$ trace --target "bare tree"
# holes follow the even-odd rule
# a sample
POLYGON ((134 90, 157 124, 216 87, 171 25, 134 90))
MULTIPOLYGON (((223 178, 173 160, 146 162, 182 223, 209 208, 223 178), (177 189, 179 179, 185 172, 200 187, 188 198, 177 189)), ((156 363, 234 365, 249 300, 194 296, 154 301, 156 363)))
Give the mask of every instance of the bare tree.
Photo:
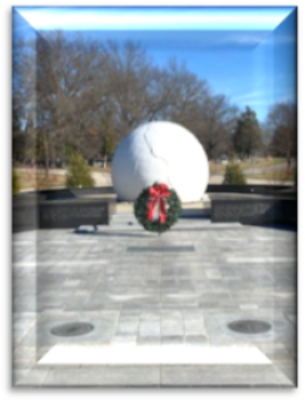
POLYGON ((114 127, 117 133, 121 136, 142 122, 146 121, 149 117, 150 112, 149 108, 150 104, 150 92, 154 79, 154 69, 152 60, 147 55, 145 50, 139 43, 127 42, 122 46, 120 46, 114 42, 110 41, 103 45, 103 50, 108 59, 107 70, 103 71, 107 76, 107 84, 108 102, 110 102, 115 115, 114 121, 114 127))
POLYGON ((196 75, 187 70, 186 62, 179 63, 174 59, 170 59, 168 65, 162 74, 161 77, 159 89, 159 95, 161 99, 157 98, 162 106, 160 116, 165 119, 169 119, 188 127, 194 122, 194 116, 197 115, 199 105, 209 94, 209 90, 207 82, 199 79, 196 75))
MULTIPOLYGON (((27 114, 29 136, 36 140, 36 150, 38 157, 44 160, 47 172, 52 160, 58 158, 65 159, 67 147, 76 149, 87 159, 102 155, 111 155, 122 136, 143 122, 162 119, 180 123, 197 135, 202 144, 206 147, 209 157, 214 157, 229 149, 229 139, 236 120, 236 110, 223 95, 212 95, 207 82, 189 71, 185 63, 179 63, 173 59, 169 60, 168 65, 162 68, 156 66, 143 47, 139 43, 127 42, 122 45, 111 41, 88 40, 80 35, 72 37, 61 32, 53 32, 37 37, 36 55, 32 59, 37 61, 35 92, 37 96, 37 106, 33 112, 27 114)), ((32 84, 24 80, 23 86, 28 88, 32 84)), ((32 68, 28 62, 27 68, 32 68)))
POLYGON ((271 150, 274 155, 278 156, 282 156, 286 158, 288 171, 291 167, 292 156, 296 156, 297 150, 297 113, 296 106, 292 103, 286 102, 288 103, 278 103, 273 106, 270 110, 267 118, 267 122, 273 134, 270 145, 271 150))
POLYGON ((20 161, 35 158, 35 136, 33 132, 30 128, 34 123, 35 117, 36 94, 35 87, 36 78, 34 65, 35 57, 35 50, 33 40, 25 41, 13 35, 13 69, 12 92, 12 123, 13 145, 13 159, 20 161))
POLYGON ((80 150, 87 147, 88 141, 96 113, 105 102, 106 97, 100 77, 97 72, 104 68, 106 60, 100 56, 100 45, 95 42, 86 42, 80 36, 72 41, 67 40, 61 33, 57 32, 46 39, 47 49, 42 53, 37 52, 41 66, 41 76, 39 76, 38 91, 43 109, 40 112, 40 117, 45 119, 47 130, 48 141, 52 144, 52 157, 60 156, 65 158, 65 149, 68 143, 80 150))
POLYGON ((231 150, 232 135, 237 125, 238 110, 235 106, 231 105, 228 99, 223 95, 210 95, 202 105, 202 120, 200 132, 204 146, 210 159, 216 158, 224 154, 228 154, 231 150))

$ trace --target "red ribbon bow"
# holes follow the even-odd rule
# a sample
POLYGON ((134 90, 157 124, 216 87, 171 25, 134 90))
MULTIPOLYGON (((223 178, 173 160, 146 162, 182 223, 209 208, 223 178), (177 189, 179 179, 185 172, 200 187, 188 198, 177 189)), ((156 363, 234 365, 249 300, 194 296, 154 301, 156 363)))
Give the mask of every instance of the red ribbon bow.
POLYGON ((153 221, 153 213, 155 205, 156 205, 158 201, 160 206, 160 211, 159 220, 161 224, 165 223, 167 217, 164 198, 169 197, 170 197, 170 192, 166 184, 155 184, 149 188, 150 202, 148 205, 148 210, 147 217, 149 221, 153 221))

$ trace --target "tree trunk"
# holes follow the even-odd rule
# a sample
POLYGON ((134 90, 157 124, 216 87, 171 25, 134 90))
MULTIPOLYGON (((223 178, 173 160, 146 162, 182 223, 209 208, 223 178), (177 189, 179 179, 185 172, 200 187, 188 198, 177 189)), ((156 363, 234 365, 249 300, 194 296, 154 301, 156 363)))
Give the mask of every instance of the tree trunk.
POLYGON ((49 162, 50 164, 49 155, 49 147, 48 142, 47 135, 46 133, 44 142, 45 154, 45 171, 47 179, 49 175, 49 162))
POLYGON ((287 172, 290 172, 291 168, 291 156, 290 151, 288 151, 286 156, 287 164, 287 172))

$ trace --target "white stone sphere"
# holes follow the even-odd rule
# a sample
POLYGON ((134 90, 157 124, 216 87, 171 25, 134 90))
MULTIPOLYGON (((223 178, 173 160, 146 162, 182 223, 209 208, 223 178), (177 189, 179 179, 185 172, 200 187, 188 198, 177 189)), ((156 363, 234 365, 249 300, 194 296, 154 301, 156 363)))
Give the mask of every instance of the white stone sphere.
POLYGON ((209 174, 209 166, 206 154, 202 146, 196 137, 185 128, 175 123, 162 121, 155 121, 141 125, 125 137, 116 149, 112 162, 112 180, 115 192, 120 200, 135 201, 143 189, 150 186, 156 182, 167 184, 169 188, 174 189, 182 202, 193 202, 201 200, 208 184, 209 174))

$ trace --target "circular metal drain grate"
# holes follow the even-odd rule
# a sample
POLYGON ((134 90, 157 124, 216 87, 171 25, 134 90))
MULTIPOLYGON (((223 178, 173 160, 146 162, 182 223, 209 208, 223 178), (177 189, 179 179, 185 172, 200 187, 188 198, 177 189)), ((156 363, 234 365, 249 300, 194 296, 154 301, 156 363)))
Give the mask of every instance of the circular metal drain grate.
POLYGON ((263 321, 257 320, 237 320, 239 321, 235 321, 228 324, 228 328, 236 332, 246 334, 255 334, 264 333, 270 330, 272 326, 268 323, 263 321))
POLYGON ((95 328, 92 324, 83 322, 72 322, 70 323, 69 323, 57 326, 51 329, 51 333, 56 336, 68 337, 75 336, 79 336, 84 335, 90 332, 95 328))

